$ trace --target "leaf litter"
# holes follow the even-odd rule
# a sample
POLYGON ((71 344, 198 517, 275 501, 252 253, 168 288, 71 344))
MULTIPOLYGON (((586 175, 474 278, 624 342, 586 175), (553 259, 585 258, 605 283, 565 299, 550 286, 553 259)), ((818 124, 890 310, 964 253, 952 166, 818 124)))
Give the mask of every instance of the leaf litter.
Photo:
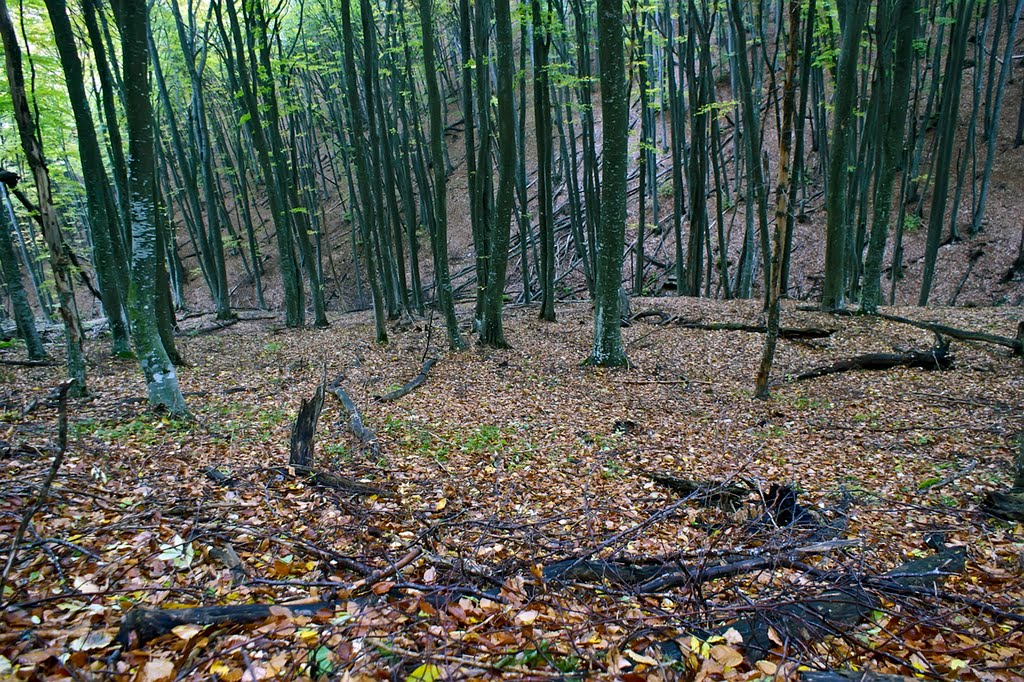
MULTIPOLYGON (((955 369, 852 372, 791 384, 781 378, 858 353, 928 347, 929 332, 872 318, 837 318, 787 307, 784 322, 836 328, 831 338, 779 343, 771 400, 750 397, 762 335, 635 323, 623 331, 632 368, 612 371, 581 367, 593 333, 589 306, 566 304, 554 324, 538 321, 533 309, 507 309, 508 351, 474 347, 454 355, 436 347, 444 332, 422 320, 394 326, 391 345, 376 346, 363 315, 339 315, 328 330, 281 330, 246 321, 214 334, 179 340, 190 365, 179 372, 193 419, 175 420, 146 410, 135 365, 92 351, 91 396, 70 404, 69 450, 44 506, 33 518, 6 583, 0 627, 0 675, 20 679, 512 679, 794 679, 804 670, 837 668, 982 680, 1020 679, 1024 664, 1024 532, 1019 524, 984 519, 976 508, 985 491, 1007 487, 1024 406, 1024 366, 992 346, 954 342, 955 369), (931 552, 925 540, 934 533, 967 550, 967 568, 932 591, 877 592, 879 605, 864 622, 824 638, 799 641, 769 627, 770 650, 754 650, 731 622, 852 580, 869 579, 931 552), (649 593, 600 571, 607 567, 708 567, 780 554, 809 541, 797 527, 768 528, 761 517, 763 492, 773 483, 793 485, 814 518, 837 522, 830 549, 795 566, 779 565, 649 593), (357 495, 283 473, 294 414, 320 381, 322 366, 351 395, 379 440, 376 454, 352 436, 339 402, 326 402, 317 433, 316 466, 391 494, 357 495), (273 604, 258 621, 178 625, 151 641, 118 641, 119 626, 132 608, 167 609, 273 604), (649 474, 741 483, 753 491, 737 511, 691 504, 649 478, 649 474), (422 387, 394 402, 373 401, 413 378, 431 354, 441 357, 422 387), (204 473, 213 467, 227 483, 204 473)), ((5 478, 0 496, 0 542, 6 553, 23 514, 34 504, 56 442, 56 411, 45 395, 60 379, 60 368, 21 368, 4 373, 5 478)), ((654 308, 693 319, 759 322, 756 304, 658 298, 634 301, 634 310, 654 308)), ((944 324, 1012 336, 1021 310, 928 310, 944 324)))

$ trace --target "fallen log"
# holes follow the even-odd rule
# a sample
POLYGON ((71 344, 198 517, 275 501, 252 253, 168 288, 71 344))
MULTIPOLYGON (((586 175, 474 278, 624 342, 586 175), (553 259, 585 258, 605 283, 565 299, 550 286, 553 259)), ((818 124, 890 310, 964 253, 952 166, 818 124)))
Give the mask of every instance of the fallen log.
POLYGON ((260 622, 273 615, 300 615, 313 616, 322 611, 333 612, 337 607, 346 607, 351 593, 373 585, 396 574, 419 557, 422 549, 415 547, 400 560, 349 585, 336 584, 343 598, 332 601, 318 601, 277 604, 252 604, 174 609, 153 609, 137 608, 124 615, 115 640, 125 649, 131 644, 133 634, 137 646, 170 632, 179 625, 209 625, 227 623, 242 624, 260 622))
POLYGON ((917 682, 918 678, 913 678, 900 675, 884 674, 864 671, 840 670, 838 671, 807 671, 800 674, 800 681, 805 682, 917 682))
POLYGON ((919 368, 927 370, 946 370, 953 366, 953 357, 948 351, 949 344, 946 342, 927 351, 912 350, 904 353, 874 353, 861 355, 848 359, 838 361, 830 365, 809 370, 794 377, 792 381, 811 379, 833 374, 857 370, 886 370, 898 367, 919 368))
POLYGON ((333 612, 336 607, 345 605, 341 602, 318 601, 309 603, 284 605, 266 604, 252 604, 176 609, 154 609, 136 608, 129 612, 122 620, 116 639, 121 646, 127 648, 133 641, 139 646, 170 632, 179 625, 209 625, 227 623, 243 624, 263 621, 276 613, 284 614, 286 609, 295 615, 313 616, 322 611, 333 612))
POLYGON ((53 367, 58 366, 61 364, 56 362, 47 360, 29 360, 7 359, 0 359, 0 364, 12 366, 39 367, 53 367))
POLYGON ((344 409, 348 412, 349 418, 348 422, 350 431, 359 439, 361 448, 367 449, 375 456, 379 455, 379 448, 375 432, 364 425, 361 413, 354 402, 340 384, 342 377, 340 376, 330 384, 329 389, 341 403, 344 409))
POLYGON ((334 489, 347 493, 361 495, 376 495, 380 497, 394 497, 393 493, 378 487, 368 485, 334 473, 305 466, 289 466, 285 467, 274 467, 270 470, 286 477, 297 475, 305 476, 315 485, 334 489))
POLYGON ((722 481, 697 481, 669 476, 652 472, 643 472, 643 475, 685 498, 691 499, 702 506, 723 508, 731 510, 737 509, 744 499, 753 489, 747 485, 722 481))
POLYGON ((407 395, 421 386, 426 380, 427 374, 437 361, 437 358, 429 358, 424 363, 419 373, 410 381, 405 384, 401 387, 384 395, 374 397, 377 402, 385 402, 397 400, 407 395))
POLYGON ((980 332, 959 329, 938 323, 920 321, 894 315, 879 313, 877 317, 893 322, 907 324, 919 328, 929 330, 938 335, 946 336, 960 340, 982 342, 1007 347, 1017 356, 1024 356, 1024 321, 1018 323, 1016 339, 980 332))
MULTIPOLYGON (((716 331, 736 331, 765 334, 767 333, 767 327, 762 325, 754 325, 739 323, 704 323, 681 320, 677 324, 683 328, 716 331)), ((818 328, 779 327, 779 337, 794 340, 805 340, 825 338, 829 337, 836 331, 832 329, 818 328)))
MULTIPOLYGON (((682 328, 715 331, 736 331, 766 334, 768 328, 764 325, 753 325, 744 323, 722 322, 716 322, 706 323, 677 317, 656 309, 641 312, 634 315, 629 319, 636 321, 654 317, 658 317, 657 325, 676 324, 682 328)), ((806 328, 796 327, 780 327, 779 336, 786 339, 801 340, 817 339, 830 337, 836 331, 832 329, 810 327, 806 328)))

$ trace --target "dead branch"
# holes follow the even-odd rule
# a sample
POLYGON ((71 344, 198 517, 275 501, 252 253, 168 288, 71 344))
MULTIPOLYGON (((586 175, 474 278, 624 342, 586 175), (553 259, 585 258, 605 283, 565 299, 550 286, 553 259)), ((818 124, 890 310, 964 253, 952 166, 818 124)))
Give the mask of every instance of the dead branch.
POLYGON ((948 351, 948 341, 927 351, 912 350, 904 353, 875 353, 860 355, 825 366, 806 371, 796 376, 792 380, 803 380, 816 378, 832 374, 858 370, 886 370, 898 367, 920 368, 928 370, 946 370, 953 366, 953 357, 948 351))
POLYGON ((381 396, 374 398, 379 402, 385 402, 397 400, 412 392, 422 385, 426 380, 427 374, 437 361, 437 358, 429 358, 424 363, 419 373, 411 380, 398 389, 381 396))
POLYGON ((44 504, 48 495, 52 484, 60 467, 67 449, 68 416, 67 411, 67 393, 76 382, 69 378, 57 386, 58 404, 58 450, 54 457, 46 478, 41 488, 37 499, 33 506, 24 514, 9 548, 7 561, 2 574, 0 574, 0 600, 1 600, 8 577, 17 556, 19 545, 24 536, 33 517, 44 504))
POLYGON ((379 448, 375 433, 364 425, 360 411, 352 399, 341 386, 343 376, 339 376, 330 384, 329 389, 341 403, 349 415, 349 427, 352 433, 359 439, 361 447, 369 450, 376 457, 379 453, 379 448))
POLYGON ((894 315, 879 313, 877 317, 893 322, 905 324, 919 328, 929 330, 937 334, 961 340, 982 342, 1001 346, 1009 348, 1016 356, 1024 356, 1024 320, 1018 324, 1016 339, 980 332, 959 329, 937 323, 920 321, 894 315))
MULTIPOLYGON (((753 325, 744 323, 724 322, 712 322, 708 323, 685 319, 670 315, 660 310, 649 310, 638 313, 629 319, 634 320, 640 320, 652 317, 658 317, 657 325, 675 324, 686 329, 717 331, 735 331, 766 334, 768 328, 764 325, 753 325)), ((836 331, 832 329, 819 328, 781 327, 778 334, 782 338, 800 340, 828 338, 836 331)))

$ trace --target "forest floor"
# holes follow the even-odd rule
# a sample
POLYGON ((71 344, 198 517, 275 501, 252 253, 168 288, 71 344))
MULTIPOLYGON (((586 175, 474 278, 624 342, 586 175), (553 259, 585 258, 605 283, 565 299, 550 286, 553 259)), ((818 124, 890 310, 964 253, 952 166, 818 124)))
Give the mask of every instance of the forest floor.
MULTIPOLYGON (((139 680, 304 678, 429 680, 504 677, 511 679, 794 679, 807 669, 868 669, 930 678, 1021 679, 1024 669, 1024 528, 980 516, 977 505, 986 491, 1008 487, 1016 436, 1024 429, 1024 364, 999 347, 953 341, 954 369, 848 372, 805 381, 780 381, 785 376, 861 353, 931 347, 930 332, 873 318, 830 316, 786 307, 784 325, 834 328, 829 338, 780 342, 772 398, 754 401, 751 384, 764 337, 757 333, 694 330, 642 320, 623 330, 632 368, 610 371, 580 366, 591 344, 592 314, 588 304, 563 304, 556 324, 538 321, 534 308, 509 308, 506 329, 512 349, 444 352, 443 324, 425 319, 391 328, 391 344, 375 346, 365 313, 332 317, 329 330, 280 330, 263 319, 179 339, 189 365, 179 372, 193 418, 179 421, 146 410, 144 385, 135 362, 108 358, 103 343, 91 346, 90 398, 70 401, 68 451, 44 506, 34 515, 7 577, 0 620, 0 677, 139 680), (353 397, 377 437, 377 452, 352 437, 341 404, 328 394, 318 431, 317 467, 381 490, 371 495, 324 487, 286 470, 290 432, 301 400, 312 397, 324 370, 353 397), (785 605, 856 583, 879 599, 861 622, 825 638, 787 634, 785 605), (183 624, 150 641, 114 639, 131 609, 253 604, 281 604, 251 623, 183 624), (948 576, 939 589, 890 591, 871 579, 915 558, 931 556, 924 539, 936 531, 967 551, 966 571, 948 576), (747 572, 655 590, 578 569, 613 565, 626 571, 660 564, 691 573, 753 559, 747 572), (652 472, 684 478, 728 480, 752 487, 735 512, 698 505, 645 477, 652 472), (815 528, 776 527, 763 516, 763 493, 774 483, 795 485, 815 528), (755 614, 773 614, 770 645, 752 655, 738 630, 707 632, 755 614), (373 400, 416 376, 425 355, 441 358, 421 388, 395 402, 373 400), (226 485, 211 479, 208 466, 232 477, 226 485), (555 561, 581 559, 559 576, 555 561), (798 562, 780 559, 810 545, 798 562)), ((47 393, 62 379, 61 367, 4 367, 0 388, 5 411, 0 537, 5 560, 17 525, 36 500, 56 448, 58 411, 47 393)), ((757 322, 756 303, 659 298, 633 300, 634 312, 652 309, 703 321, 757 322)), ((1001 308, 892 312, 1012 337, 1024 310, 1001 308)))

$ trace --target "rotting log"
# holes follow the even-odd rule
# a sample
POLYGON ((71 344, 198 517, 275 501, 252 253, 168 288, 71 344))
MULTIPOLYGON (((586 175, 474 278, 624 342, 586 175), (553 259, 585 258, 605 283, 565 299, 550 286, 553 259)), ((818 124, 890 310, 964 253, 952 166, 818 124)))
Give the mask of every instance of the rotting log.
POLYGON ((734 510, 739 507, 742 501, 752 490, 751 486, 722 481, 699 481, 689 480, 652 472, 643 472, 643 475, 683 497, 690 499, 703 506, 724 508, 734 510))
POLYGON ((1024 356, 1024 320, 1018 323, 1016 338, 1012 338, 986 333, 960 329, 937 323, 920 321, 894 315, 879 313, 877 317, 893 322, 905 324, 919 328, 929 330, 939 335, 946 336, 960 340, 987 343, 1002 346, 1010 349, 1015 356, 1024 356))
POLYGON ((373 430, 364 425, 361 413, 355 403, 341 385, 343 376, 339 376, 329 385, 329 389, 341 403, 349 416, 348 422, 350 431, 359 439, 361 448, 369 450, 375 457, 380 454, 376 435, 373 430))
POLYGON ((317 426, 324 402, 326 378, 324 374, 312 398, 308 400, 302 399, 297 417, 293 425, 290 442, 290 453, 289 462, 290 466, 312 467, 314 463, 314 445, 317 426))
POLYGON ((334 473, 310 467, 298 466, 288 466, 286 467, 274 467, 270 470, 283 476, 299 475, 307 477, 314 485, 330 488, 347 493, 361 495, 376 495, 380 497, 395 497, 392 493, 384 489, 368 485, 334 473))
POLYGON ((125 649, 134 642, 138 646, 170 632, 179 625, 208 625, 228 623, 241 624, 260 622, 273 615, 298 615, 313 616, 321 612, 333 612, 337 607, 346 607, 351 593, 365 588, 394 575, 421 556, 422 550, 415 546, 401 559, 348 585, 338 583, 337 587, 343 598, 332 601, 309 601, 278 604, 252 604, 174 609, 155 609, 135 608, 123 617, 116 640, 125 649))
POLYGON ((121 646, 127 648, 133 641, 132 635, 135 635, 135 645, 142 645, 171 631, 179 625, 210 625, 226 623, 239 624, 261 622, 276 614, 286 615, 286 610, 295 615, 313 616, 322 611, 333 612, 336 607, 343 606, 342 602, 317 601, 317 602, 281 605, 269 604, 253 604, 173 609, 152 609, 136 608, 129 612, 122 620, 116 639, 121 646))
POLYGON ((410 381, 405 384, 401 387, 384 395, 374 398, 379 402, 385 402, 397 400, 412 392, 421 386, 426 380, 428 372, 437 362, 438 358, 429 358, 424 363, 418 374, 410 381))
POLYGON ((874 353, 861 355, 838 361, 830 365, 809 370, 795 376, 792 380, 805 380, 843 372, 859 370, 887 370, 899 367, 918 368, 929 370, 945 370, 953 367, 953 357, 948 351, 948 342, 926 351, 913 350, 902 353, 874 353))

